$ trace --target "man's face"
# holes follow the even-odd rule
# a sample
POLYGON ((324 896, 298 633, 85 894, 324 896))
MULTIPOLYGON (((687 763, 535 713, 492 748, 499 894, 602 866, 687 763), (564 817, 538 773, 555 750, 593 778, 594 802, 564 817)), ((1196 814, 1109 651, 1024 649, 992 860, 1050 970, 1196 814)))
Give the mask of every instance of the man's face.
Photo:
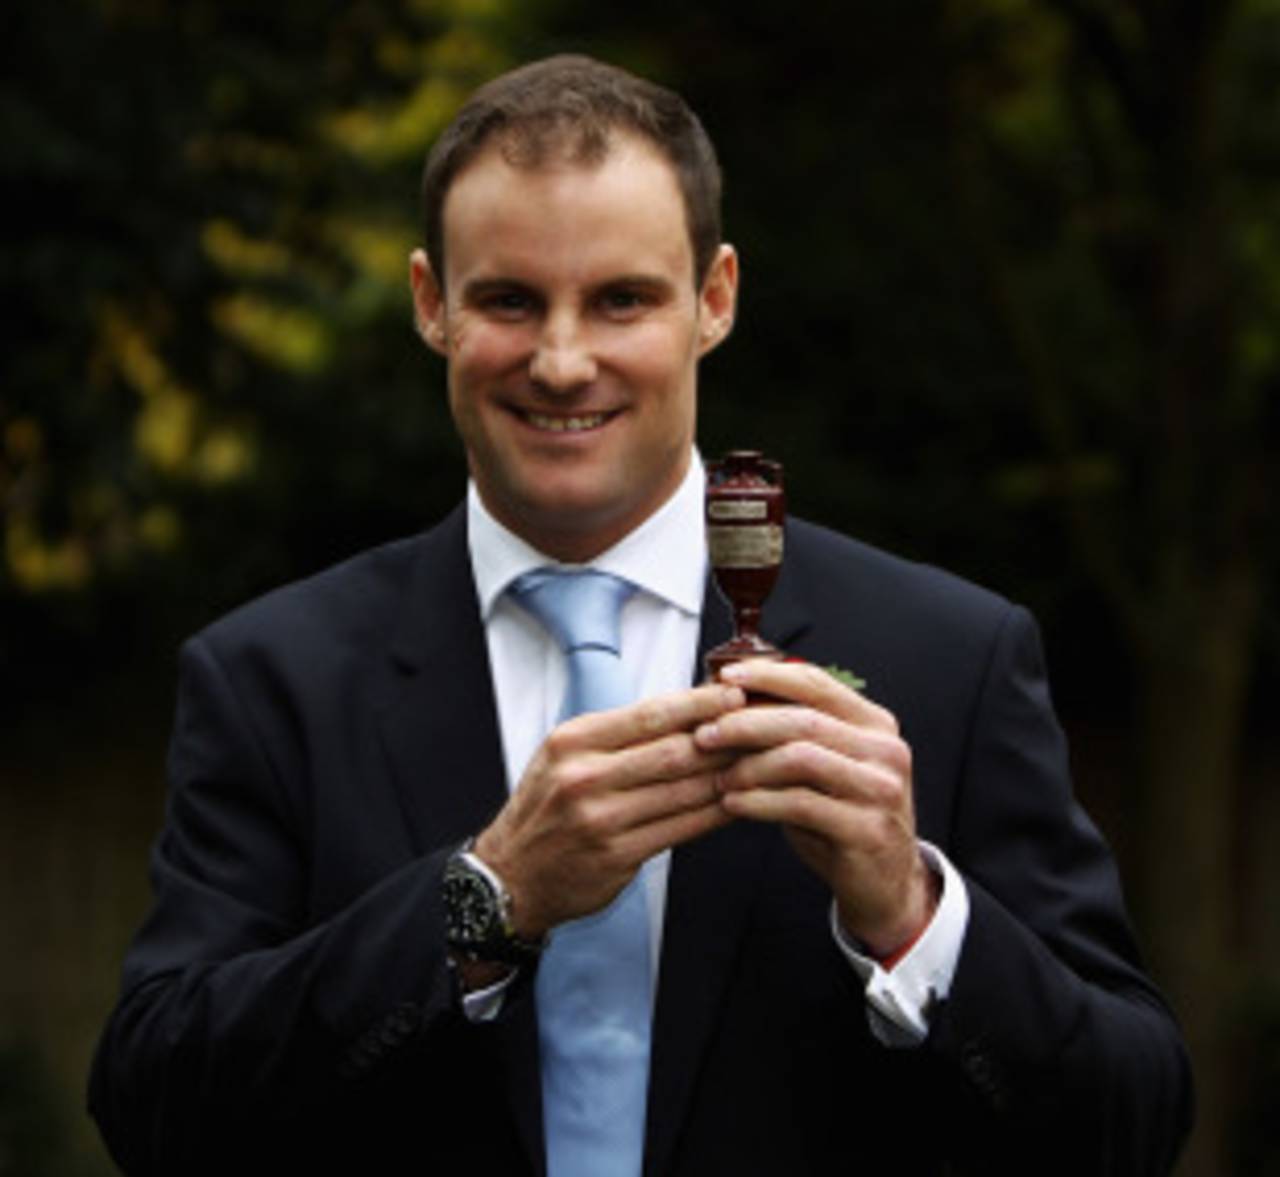
POLYGON ((532 169, 511 166, 495 148, 481 153, 454 180, 444 204, 444 293, 421 250, 414 253, 411 272, 418 323, 428 343, 448 358, 450 404, 481 498, 494 516, 539 549, 566 561, 585 561, 610 546, 650 515, 673 493, 687 470, 695 429, 697 360, 729 333, 736 296, 736 257, 723 245, 700 291, 696 287, 683 202, 671 166, 644 140, 621 134, 597 166, 559 162, 532 169))

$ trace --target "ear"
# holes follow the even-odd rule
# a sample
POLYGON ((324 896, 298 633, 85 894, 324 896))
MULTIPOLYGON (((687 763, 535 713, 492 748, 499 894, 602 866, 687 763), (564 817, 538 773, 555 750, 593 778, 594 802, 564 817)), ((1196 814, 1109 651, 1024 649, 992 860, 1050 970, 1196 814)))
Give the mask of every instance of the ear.
POLYGON ((428 346, 441 355, 447 355, 446 311, 443 291, 433 272, 430 262, 424 250, 415 248, 410 257, 410 281, 414 307, 415 324, 418 332, 428 346))
POLYGON ((732 245, 721 243, 699 293, 699 356, 705 355, 729 335, 735 319, 739 275, 737 254, 732 245))

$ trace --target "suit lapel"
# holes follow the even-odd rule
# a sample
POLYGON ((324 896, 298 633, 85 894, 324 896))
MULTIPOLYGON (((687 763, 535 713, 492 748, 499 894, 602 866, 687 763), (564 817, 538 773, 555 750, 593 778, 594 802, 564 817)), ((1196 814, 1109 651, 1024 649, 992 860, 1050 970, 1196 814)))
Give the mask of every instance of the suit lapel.
POLYGON ((382 732, 415 852, 421 854, 462 839, 484 827, 505 800, 506 788, 487 649, 466 547, 464 514, 460 508, 424 537, 405 613, 390 650, 398 673, 397 691, 382 715, 382 732))
MULTIPOLYGON (((487 647, 467 549, 464 509, 460 508, 424 537, 405 613, 390 650, 399 682, 393 698, 382 714, 382 737, 391 763, 400 803, 415 853, 422 854, 473 835, 489 823, 508 796, 487 647)), ((519 1133, 535 1174, 544 1170, 535 1017, 531 994, 514 996, 501 1018, 492 1027, 497 1064, 501 1067, 519 1133)))
MULTIPOLYGON (((666 1171, 694 1091, 695 1083, 737 955, 762 873, 758 866, 775 833, 772 828, 739 822, 673 851, 654 1024, 645 1156, 645 1177, 654 1177, 666 1171)), ((765 610, 762 635, 785 650, 808 626, 808 614, 798 582, 786 576, 786 564, 765 610)), ((732 635, 730 611, 708 578, 694 681, 702 680, 704 653, 732 635)))

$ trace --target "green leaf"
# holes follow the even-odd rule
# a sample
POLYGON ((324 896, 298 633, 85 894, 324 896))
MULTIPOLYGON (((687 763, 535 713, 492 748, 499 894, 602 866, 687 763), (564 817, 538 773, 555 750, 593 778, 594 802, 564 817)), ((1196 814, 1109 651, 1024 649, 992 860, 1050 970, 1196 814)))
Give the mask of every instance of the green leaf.
POLYGON ((823 668, 834 678, 851 689, 858 691, 865 689, 866 681, 853 673, 834 664, 829 664, 823 668))

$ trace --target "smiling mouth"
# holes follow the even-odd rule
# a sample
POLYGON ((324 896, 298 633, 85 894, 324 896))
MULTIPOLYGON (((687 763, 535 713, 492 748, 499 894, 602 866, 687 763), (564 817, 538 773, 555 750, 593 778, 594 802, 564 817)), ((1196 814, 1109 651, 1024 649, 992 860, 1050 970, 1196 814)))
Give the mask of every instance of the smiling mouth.
POLYGON ((527 423, 537 429, 557 433, 578 433, 600 428, 617 413, 605 412, 567 416, 556 416, 535 412, 521 411, 519 415, 527 423))

